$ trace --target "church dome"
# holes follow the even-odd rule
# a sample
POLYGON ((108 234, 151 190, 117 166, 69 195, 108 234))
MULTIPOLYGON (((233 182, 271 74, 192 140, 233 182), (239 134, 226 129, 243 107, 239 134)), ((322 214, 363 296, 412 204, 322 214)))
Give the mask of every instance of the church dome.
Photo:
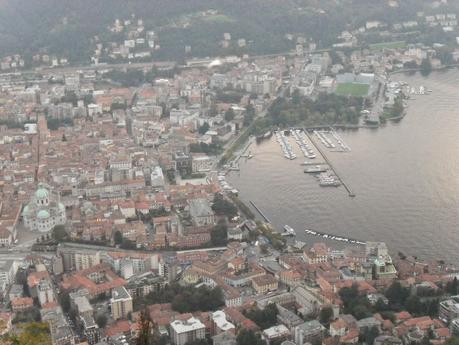
POLYGON ((50 216, 49 212, 45 210, 40 210, 37 215, 38 218, 41 219, 48 219, 50 216))
POLYGON ((48 198, 49 194, 48 190, 44 188, 41 188, 37 190, 35 194, 36 198, 40 199, 44 199, 48 198))

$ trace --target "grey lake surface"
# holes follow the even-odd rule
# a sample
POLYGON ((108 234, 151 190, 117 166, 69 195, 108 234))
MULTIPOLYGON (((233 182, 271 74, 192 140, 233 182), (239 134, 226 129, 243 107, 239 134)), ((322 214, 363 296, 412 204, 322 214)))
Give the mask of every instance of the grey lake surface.
POLYGON ((400 123, 389 123, 380 129, 361 129, 353 131, 337 131, 345 143, 351 148, 351 152, 325 152, 343 179, 357 196, 351 199, 342 186, 325 188, 319 186, 315 177, 304 173, 301 164, 304 160, 296 146, 298 158, 294 160, 285 159, 275 138, 250 146, 253 159, 240 159, 240 171, 231 173, 227 180, 239 190, 241 200, 254 202, 279 230, 287 223, 297 231, 297 239, 310 244, 321 240, 305 234, 304 229, 311 229, 366 241, 385 241, 394 254, 398 251, 428 259, 443 259, 451 263, 459 258, 459 70, 432 73, 427 79, 418 74, 413 76, 397 75, 392 79, 405 81, 416 88, 422 85, 434 92, 428 95, 419 95, 408 101, 407 115, 400 123))

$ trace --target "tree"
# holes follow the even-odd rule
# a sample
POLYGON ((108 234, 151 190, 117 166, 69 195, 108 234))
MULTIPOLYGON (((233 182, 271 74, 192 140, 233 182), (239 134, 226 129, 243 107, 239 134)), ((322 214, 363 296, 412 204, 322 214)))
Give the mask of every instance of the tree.
POLYGON ((66 229, 64 225, 58 225, 54 227, 52 231, 52 235, 53 239, 57 242, 61 242, 66 240, 68 239, 68 235, 66 231, 66 229))
POLYGON ((238 212, 237 207, 231 202, 224 198, 223 194, 216 193, 213 200, 212 209, 216 214, 221 215, 225 215, 232 218, 236 216, 238 212))
POLYGON ((211 231, 211 242, 213 246, 224 246, 226 245, 228 240, 227 237, 227 228, 226 224, 222 223, 220 223, 213 227, 211 231))
POLYGON ((299 105, 301 102, 301 97, 299 89, 295 89, 292 94, 291 96, 292 100, 292 103, 295 105, 299 105))
POLYGON ((366 318, 371 315, 370 307, 368 299, 364 296, 359 294, 358 288, 355 284, 351 287, 347 287, 343 288, 338 292, 344 305, 344 312, 351 314, 358 319, 366 318))
POLYGON ((265 329, 273 326, 277 324, 277 318, 278 310, 275 303, 270 304, 262 310, 258 309, 259 308, 254 308, 246 312, 246 317, 256 323, 261 329, 265 329))
POLYGON ((340 297, 344 304, 345 308, 351 304, 358 296, 358 288, 355 284, 350 287, 346 287, 342 288, 339 292, 340 297))
POLYGON ((377 327, 375 326, 371 327, 373 328, 368 329, 365 333, 365 340, 366 344, 373 344, 375 339, 375 338, 379 336, 379 331, 377 327))
POLYGON ((255 117, 255 109, 252 104, 248 104, 245 111, 243 124, 246 126, 250 125, 253 121, 255 117))
POLYGON ((143 309, 140 315, 139 324, 140 327, 139 334, 136 340, 135 344, 138 345, 150 345, 151 343, 152 338, 151 333, 152 327, 152 323, 149 317, 148 311, 143 309))
POLYGON ((131 239, 125 238, 123 236, 122 242, 120 246, 120 248, 124 249, 131 250, 137 249, 137 245, 135 241, 129 240, 131 239))
POLYGON ((386 291, 386 296, 388 299, 391 306, 399 308, 404 305, 406 300, 410 294, 408 289, 401 286, 400 281, 396 281, 391 284, 391 285, 386 291))
POLYGON ((49 327, 47 323, 35 322, 31 322, 20 326, 21 330, 17 333, 7 337, 13 344, 24 345, 51 345, 52 343, 49 331, 49 327))
POLYGON ((204 134, 208 131, 210 127, 208 123, 206 122, 205 121, 203 125, 199 127, 198 132, 203 135, 204 134))
POLYGON ((352 310, 352 314, 356 319, 360 320, 371 316, 372 314, 368 306, 361 304, 357 304, 352 310))
POLYGON ((333 309, 329 306, 327 306, 321 309, 319 318, 321 323, 327 326, 330 322, 333 316, 333 309))
POLYGON ((388 307, 387 305, 382 298, 379 298, 375 304, 375 309, 377 312, 386 311, 388 307))
POLYGON ((106 328, 105 327, 107 323, 107 317, 103 314, 99 314, 96 316, 96 320, 95 320, 100 329, 106 328))
POLYGON ((424 58, 421 63, 420 65, 420 69, 421 75, 426 76, 428 76, 432 71, 432 66, 430 61, 428 58, 424 58))
POLYGON ((444 345, 459 345, 459 337, 455 336, 445 341, 444 345))
POLYGON ((123 237, 120 231, 118 230, 117 230, 114 235, 114 241, 116 245, 121 245, 123 242, 123 237))
POLYGON ((446 287, 446 292, 449 294, 453 295, 457 295, 459 292, 459 285, 457 277, 453 277, 455 278, 451 281, 447 282, 446 287))
POLYGON ((204 311, 215 310, 223 305, 224 305, 224 301, 223 294, 222 290, 218 287, 212 289, 205 287, 201 287, 190 290, 190 289, 184 290, 174 296, 171 304, 173 309, 182 313, 198 311, 204 311))
MULTIPOLYGON (((239 332, 237 336, 237 345, 263 345, 264 343, 260 336, 256 334, 251 330, 246 329, 242 328, 239 332)), ((454 344, 449 344, 452 345, 454 344)))
POLYGON ((424 307, 419 297, 417 296, 411 296, 406 300, 405 305, 406 310, 412 314, 421 314, 424 310, 423 306, 424 307))
POLYGON ((235 116, 234 110, 231 108, 229 108, 225 113, 224 117, 227 122, 229 122, 233 120, 235 116))

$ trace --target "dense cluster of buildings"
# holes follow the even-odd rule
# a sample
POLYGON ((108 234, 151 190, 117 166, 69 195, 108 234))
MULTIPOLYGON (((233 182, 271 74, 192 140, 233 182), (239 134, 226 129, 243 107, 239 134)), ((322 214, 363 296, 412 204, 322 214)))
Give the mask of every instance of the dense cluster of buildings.
POLYGON ((30 255, 16 254, 3 258, 5 262, 0 273, 4 275, 2 302, 10 307, 10 312, 1 314, 6 320, 6 332, 12 330, 11 321, 38 314, 41 320, 48 323, 53 344, 77 344, 83 340, 90 344, 116 344, 123 338, 127 345, 138 336, 140 315, 146 311, 161 336, 168 337, 173 345, 184 345, 191 341, 212 337, 214 345, 236 344, 237 333, 244 329, 258 333, 267 344, 283 341, 299 345, 307 343, 338 344, 354 344, 374 331, 374 344, 420 344, 427 336, 433 344, 439 345, 459 331, 459 297, 438 294, 440 290, 457 276, 456 270, 449 266, 416 261, 412 258, 392 260, 385 243, 374 242, 338 250, 321 243, 303 247, 301 251, 291 249, 281 253, 270 249, 266 252, 250 242, 230 242, 225 248, 171 252, 148 252, 74 243, 61 243, 55 253, 30 255), (383 293, 395 282, 400 283, 413 296, 438 296, 438 316, 413 315, 406 311, 395 312, 389 319, 385 313, 376 313, 359 317, 344 313, 345 308, 340 290, 351 287, 369 305, 390 303, 383 293), (172 283, 188 288, 204 286, 221 289, 224 303, 221 309, 179 313, 173 303, 143 304, 147 296, 160 292, 172 283), (275 324, 264 329, 250 318, 250 311, 270 309, 274 304, 277 310, 275 324), (325 308, 329 310, 328 320, 324 321, 321 316, 325 308), (25 279, 25 285, 17 284, 19 275, 25 279), (61 298, 68 295, 66 302, 61 298))
MULTIPOLYGON (((314 99, 320 92, 343 93, 341 85, 358 85, 363 97, 379 100, 381 108, 395 104, 400 85, 386 84, 385 73, 420 64, 427 59, 435 68, 444 65, 437 46, 396 44, 350 50, 368 34, 401 31, 419 26, 440 27, 446 33, 456 31, 457 23, 454 13, 430 15, 419 13, 418 19, 389 25, 379 21, 369 22, 355 30, 341 32, 335 52, 314 53, 315 43, 299 36, 295 53, 285 57, 190 60, 180 73, 132 87, 123 87, 109 79, 106 72, 96 69, 49 71, 26 80, 20 73, 0 74, 0 294, 1 300, 0 335, 11 331, 17 323, 40 320, 48 325, 52 344, 128 345, 140 334, 141 311, 147 313, 159 334, 175 345, 211 338, 214 345, 236 345, 240 329, 256 332, 268 344, 356 344, 366 340, 368 345, 414 345, 428 340, 435 345, 440 345, 453 335, 459 335, 459 297, 445 291, 445 286, 457 284, 457 270, 440 262, 425 263, 413 258, 393 259, 384 243, 374 242, 334 250, 325 243, 296 243, 274 251, 267 236, 259 236, 263 226, 239 213, 231 216, 215 209, 216 197, 230 204, 236 191, 215 171, 224 151, 250 122, 249 107, 257 117, 285 90, 314 99), (398 310, 389 317, 381 311, 360 317, 348 313, 340 291, 352 288, 365 306, 390 305, 385 292, 396 281, 413 297, 434 301, 439 310, 426 315, 398 310), (204 286, 222 290, 221 308, 181 314, 173 303, 151 303, 147 302, 173 283, 190 290, 204 286), (271 327, 262 327, 249 317, 252 311, 263 312, 275 305, 277 318, 271 327), (215 232, 222 227, 226 232, 222 246, 214 246, 215 232), (330 314, 326 321, 321 318, 326 309, 330 314)), ((148 59, 159 46, 156 32, 146 30, 142 19, 117 20, 107 29, 124 38, 123 43, 96 42, 93 63, 107 58, 116 61, 148 59)), ((55 66, 68 64, 65 58, 44 55, 35 56, 33 60, 55 66)), ((2 70, 24 66, 21 56, 7 57, 0 64, 2 70)), ((234 42, 229 32, 223 36, 222 46, 246 46, 244 37, 234 42)), ((459 51, 455 48, 449 53, 453 62, 459 60, 459 51)), ((205 11, 202 16, 217 14, 205 11)))
POLYGON ((219 221, 211 207, 215 194, 222 190, 219 184, 190 178, 210 173, 216 166, 222 145, 236 135, 244 125, 245 106, 252 103, 258 113, 270 103, 266 95, 275 96, 285 64, 282 58, 256 64, 245 63, 222 77, 228 82, 212 88, 212 81, 216 76, 213 70, 189 69, 169 79, 157 79, 152 83, 133 88, 97 87, 97 81, 104 77, 96 71, 56 74, 52 73, 32 81, 33 86, 17 75, 5 74, 0 79, 0 118, 3 124, 0 130, 2 172, 0 178, 2 201, 0 208, 0 244, 11 247, 18 239, 18 228, 31 237, 49 233, 55 226, 64 225, 71 240, 115 244, 115 234, 120 233, 123 239, 138 248, 188 248, 206 245, 210 240, 210 229, 219 221), (226 87, 231 84, 244 90, 241 99, 221 99, 216 95, 219 87, 226 87), (235 116, 226 120, 224 114, 231 108, 235 116), (251 92, 258 96, 249 98, 251 92))

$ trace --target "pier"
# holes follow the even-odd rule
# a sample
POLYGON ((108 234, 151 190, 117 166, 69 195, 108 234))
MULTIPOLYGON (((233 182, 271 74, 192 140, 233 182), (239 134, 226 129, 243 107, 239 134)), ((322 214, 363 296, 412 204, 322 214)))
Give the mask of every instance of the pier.
POLYGON ((263 218, 266 222, 271 223, 269 219, 255 204, 253 201, 249 201, 250 203, 263 218))
POLYGON ((356 196, 354 192, 351 189, 339 175, 334 167, 330 161, 321 149, 314 141, 309 134, 308 130, 304 127, 304 132, 320 154, 321 154, 324 160, 328 165, 333 172, 334 174, 344 187, 348 193, 349 197, 354 197, 356 196))

